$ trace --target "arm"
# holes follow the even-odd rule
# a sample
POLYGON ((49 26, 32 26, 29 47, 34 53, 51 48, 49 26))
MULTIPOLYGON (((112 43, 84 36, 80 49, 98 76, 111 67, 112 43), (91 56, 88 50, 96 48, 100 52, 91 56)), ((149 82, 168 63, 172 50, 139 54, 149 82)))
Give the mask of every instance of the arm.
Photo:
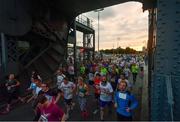
POLYGON ((20 84, 19 80, 18 82, 17 80, 16 86, 19 86, 20 84))
POLYGON ((130 97, 131 103, 130 110, 131 110, 135 109, 138 105, 138 101, 136 99, 132 94, 130 97))
POLYGON ((76 95, 78 95, 79 91, 79 87, 77 83, 76 91, 76 95))
POLYGON ((58 102, 61 96, 61 93, 58 92, 55 102, 55 104, 58 102))
POLYGON ((85 94, 88 95, 89 95, 89 88, 86 84, 86 90, 87 90, 85 94))
POLYGON ((114 99, 114 107, 117 108, 117 98, 116 95, 117 97, 117 92, 115 92, 114 99))
POLYGON ((16 84, 15 85, 11 85, 11 87, 16 87, 20 85, 20 82, 16 80, 16 84))
POLYGON ((64 113, 61 120, 61 122, 65 122, 66 118, 66 115, 64 113))
POLYGON ((113 95, 113 89, 110 83, 109 82, 109 87, 108 91, 106 91, 107 94, 112 95, 113 95))
POLYGON ((76 86, 73 82, 73 86, 72 91, 74 92, 76 90, 76 86))

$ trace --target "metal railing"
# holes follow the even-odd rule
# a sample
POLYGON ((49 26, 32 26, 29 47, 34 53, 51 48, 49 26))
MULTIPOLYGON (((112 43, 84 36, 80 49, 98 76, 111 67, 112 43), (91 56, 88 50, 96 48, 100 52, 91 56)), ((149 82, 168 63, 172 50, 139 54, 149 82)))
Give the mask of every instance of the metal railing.
POLYGON ((93 28, 93 23, 92 25, 93 21, 93 20, 90 19, 84 15, 80 14, 82 15, 80 15, 76 17, 76 21, 82 24, 91 28, 93 28))

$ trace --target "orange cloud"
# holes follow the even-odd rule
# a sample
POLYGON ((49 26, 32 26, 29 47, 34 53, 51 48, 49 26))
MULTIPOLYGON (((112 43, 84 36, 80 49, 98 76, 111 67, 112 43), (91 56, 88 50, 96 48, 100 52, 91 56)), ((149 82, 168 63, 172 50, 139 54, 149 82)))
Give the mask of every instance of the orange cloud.
MULTIPOLYGON (((148 36, 148 12, 143 12, 142 8, 142 4, 137 2, 127 2, 129 3, 125 3, 106 8, 102 11, 100 13, 100 49, 104 49, 109 48, 107 49, 112 49, 114 44, 115 49, 118 46, 125 47, 130 46, 130 47, 135 49, 140 50, 143 48, 141 47, 147 44, 143 43, 147 40, 148 36)), ((97 34, 98 27, 97 22, 98 24, 97 17, 97 13, 93 12, 89 12, 85 14, 94 20, 94 28, 96 32, 96 50, 97 48, 97 44, 98 32, 97 34)))

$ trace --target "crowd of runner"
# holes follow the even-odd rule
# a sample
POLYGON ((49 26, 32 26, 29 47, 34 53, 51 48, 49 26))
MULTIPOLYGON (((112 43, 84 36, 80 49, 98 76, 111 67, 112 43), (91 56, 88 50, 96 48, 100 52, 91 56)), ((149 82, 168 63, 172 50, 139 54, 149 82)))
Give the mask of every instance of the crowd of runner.
POLYGON ((90 114, 95 114, 100 110, 100 120, 104 120, 104 117, 108 115, 105 111, 106 108, 110 113, 114 108, 117 115, 117 120, 132 120, 133 112, 138 106, 138 102, 132 92, 132 90, 136 83, 137 75, 139 75, 142 79, 144 75, 143 69, 144 65, 144 60, 143 56, 133 55, 121 55, 115 60, 102 60, 90 61, 82 64, 75 70, 72 60, 69 61, 67 67, 60 67, 56 72, 56 76, 57 78, 55 86, 50 87, 53 81, 49 80, 45 82, 38 73, 32 70, 32 75, 30 78, 30 85, 27 91, 31 91, 33 95, 26 100, 20 97, 17 92, 17 87, 21 84, 15 78, 14 74, 10 74, 5 86, 7 89, 8 96, 8 101, 5 110, 8 113, 10 110, 12 100, 16 98, 23 102, 32 103, 32 108, 34 111, 34 121, 63 121, 71 119, 70 113, 74 108, 75 104, 74 99, 76 98, 79 104, 78 105, 81 111, 81 115, 84 120, 88 120, 90 114), (88 104, 87 98, 90 94, 94 94, 94 105, 97 108, 91 113, 87 108, 88 104), (59 105, 60 99, 64 99, 65 112, 59 105), (130 81, 131 77, 132 75, 132 81, 130 81))

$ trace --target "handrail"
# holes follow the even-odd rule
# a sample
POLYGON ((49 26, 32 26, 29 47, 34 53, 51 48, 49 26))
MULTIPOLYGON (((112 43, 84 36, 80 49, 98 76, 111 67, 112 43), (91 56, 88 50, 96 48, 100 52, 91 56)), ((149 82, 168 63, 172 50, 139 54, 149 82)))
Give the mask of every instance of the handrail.
POLYGON ((51 48, 52 44, 49 44, 47 48, 46 48, 42 51, 35 57, 24 67, 27 68, 29 66, 36 60, 43 54, 50 48, 51 48))
POLYGON ((81 14, 82 15, 80 15, 76 17, 76 21, 82 24, 91 28, 93 28, 93 24, 92 24, 93 22, 94 21, 90 19, 86 16, 81 14))

